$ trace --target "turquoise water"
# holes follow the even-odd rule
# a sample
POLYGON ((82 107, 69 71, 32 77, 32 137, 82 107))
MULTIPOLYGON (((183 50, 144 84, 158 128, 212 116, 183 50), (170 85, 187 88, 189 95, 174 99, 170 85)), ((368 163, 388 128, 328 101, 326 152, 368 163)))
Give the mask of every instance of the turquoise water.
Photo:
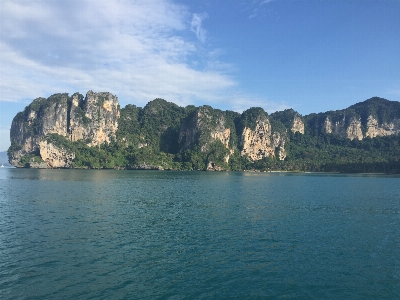
POLYGON ((400 177, 340 175, 273 173, 125 171, 0 169, 0 299, 265 299, 400 299, 400 177))

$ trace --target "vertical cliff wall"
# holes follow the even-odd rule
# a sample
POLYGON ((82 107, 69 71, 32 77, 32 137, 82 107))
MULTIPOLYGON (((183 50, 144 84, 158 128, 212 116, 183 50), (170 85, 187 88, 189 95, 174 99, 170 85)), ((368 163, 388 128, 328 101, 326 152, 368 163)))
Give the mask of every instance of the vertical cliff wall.
POLYGON ((305 116, 310 133, 319 132, 329 134, 335 134, 345 138, 361 140, 367 137, 373 138, 379 136, 386 136, 400 133, 400 103, 376 97, 375 97, 341 110, 333 111, 305 116))
POLYGON ((74 94, 71 100, 71 104, 69 112, 70 116, 67 136, 73 141, 81 140, 85 140, 88 146, 96 146, 105 142, 109 143, 113 138, 115 139, 118 126, 118 120, 120 116, 119 105, 117 97, 109 93, 104 92, 98 93, 89 90, 84 100, 79 94, 74 94))
POLYGON ((206 151, 209 144, 218 139, 229 150, 229 146, 231 129, 225 125, 225 118, 223 112, 212 108, 208 106, 202 106, 191 113, 184 121, 181 126, 179 134, 179 142, 181 145, 181 150, 192 148, 196 145, 200 145, 202 151, 206 151))
POLYGON ((284 126, 281 121, 275 120, 276 116, 269 119, 266 112, 261 108, 251 108, 251 109, 244 111, 241 117, 238 128, 241 133, 241 155, 246 156, 252 161, 256 161, 268 157, 275 157, 280 160, 284 160, 286 156, 286 152, 285 147, 286 137, 285 133, 287 129, 284 126))
POLYGON ((50 168, 58 168, 69 167, 74 156, 73 153, 66 153, 64 149, 60 149, 55 145, 51 145, 46 141, 46 137, 52 134, 57 134, 66 138, 72 141, 83 140, 89 146, 94 146, 99 145, 105 142, 109 142, 116 137, 116 132, 118 128, 119 106, 117 97, 109 93, 96 93, 90 90, 84 99, 82 95, 76 93, 70 97, 66 94, 55 94, 48 98, 37 98, 21 112, 16 115, 13 119, 10 132, 11 146, 9 150, 9 160, 11 164, 18 167, 26 166, 27 156, 31 156, 35 160, 42 160, 50 168))
MULTIPOLYGON (((90 90, 85 96, 75 92, 71 97, 67 94, 55 94, 46 99, 38 98, 14 117, 10 131, 11 145, 8 152, 10 162, 16 167, 58 168, 81 167, 98 168, 123 167, 133 167, 139 163, 151 161, 158 164, 166 159, 171 160, 168 168, 186 168, 215 170, 236 169, 252 165, 259 166, 268 164, 283 165, 279 161, 299 158, 303 162, 312 160, 314 153, 329 147, 331 141, 340 145, 348 143, 343 138, 354 140, 400 134, 400 103, 378 98, 373 98, 341 110, 303 116, 292 109, 285 110, 268 115, 262 108, 251 108, 240 114, 232 111, 223 111, 207 106, 196 107, 192 105, 182 107, 158 98, 148 103, 144 108, 128 105, 120 111, 117 97, 109 93, 96 93, 90 90), (98 145, 117 141, 106 150, 98 145), (247 166, 241 157, 248 157, 251 165, 247 166), (305 151, 311 147, 313 151, 305 151)), ((353 147, 362 143, 353 142, 353 147)), ((362 149, 374 146, 368 145, 362 149)))
MULTIPOLYGON (((208 153, 216 142, 220 142, 224 149, 221 153, 224 162, 228 163, 230 156, 235 152, 236 144, 232 142, 232 136, 236 138, 236 134, 234 126, 233 117, 227 116, 226 112, 211 108, 210 106, 201 106, 189 114, 182 123, 179 133, 179 137, 180 151, 182 152, 188 149, 199 148, 201 152, 208 153)), ((220 166, 210 158, 207 169, 220 169, 220 166)))

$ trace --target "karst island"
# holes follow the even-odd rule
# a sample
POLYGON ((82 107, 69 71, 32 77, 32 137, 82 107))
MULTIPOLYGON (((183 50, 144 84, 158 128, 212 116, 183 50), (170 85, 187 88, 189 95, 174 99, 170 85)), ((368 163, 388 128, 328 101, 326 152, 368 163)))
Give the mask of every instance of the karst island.
POLYGON ((70 94, 65 93, 55 94, 47 98, 37 98, 13 119, 10 133, 11 145, 8 151, 9 161, 14 167, 31 168, 135 169, 152 170, 267 171, 359 172, 400 173, 400 167, 400 102, 374 97, 341 110, 310 114, 303 116, 292 109, 267 114, 262 108, 252 107, 241 113, 216 109, 206 105, 197 107, 193 105, 183 107, 159 98, 151 101, 143 108, 130 104, 121 109, 117 96, 107 92, 88 91, 85 96, 79 93, 70 94))

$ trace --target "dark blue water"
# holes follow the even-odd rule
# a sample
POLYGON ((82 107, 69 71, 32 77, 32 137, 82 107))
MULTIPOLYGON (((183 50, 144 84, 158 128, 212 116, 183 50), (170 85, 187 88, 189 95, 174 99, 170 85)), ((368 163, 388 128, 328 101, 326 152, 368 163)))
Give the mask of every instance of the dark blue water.
POLYGON ((264 173, 233 173, 145 171, 34 170, 0 169, 0 299, 7 299, 281 299, 400 299, 400 177, 264 173))

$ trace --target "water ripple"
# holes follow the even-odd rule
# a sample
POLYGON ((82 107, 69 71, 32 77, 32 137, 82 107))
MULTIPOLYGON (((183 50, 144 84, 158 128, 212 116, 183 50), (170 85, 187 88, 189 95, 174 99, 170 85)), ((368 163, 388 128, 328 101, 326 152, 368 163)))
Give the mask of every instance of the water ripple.
POLYGON ((11 169, 1 175, 0 186, 0 299, 190 299, 231 298, 244 299, 267 298, 346 299, 378 298, 393 299, 400 297, 400 265, 399 202, 400 188, 395 177, 259 174, 186 172, 144 172, 53 170, 23 170, 11 169))

